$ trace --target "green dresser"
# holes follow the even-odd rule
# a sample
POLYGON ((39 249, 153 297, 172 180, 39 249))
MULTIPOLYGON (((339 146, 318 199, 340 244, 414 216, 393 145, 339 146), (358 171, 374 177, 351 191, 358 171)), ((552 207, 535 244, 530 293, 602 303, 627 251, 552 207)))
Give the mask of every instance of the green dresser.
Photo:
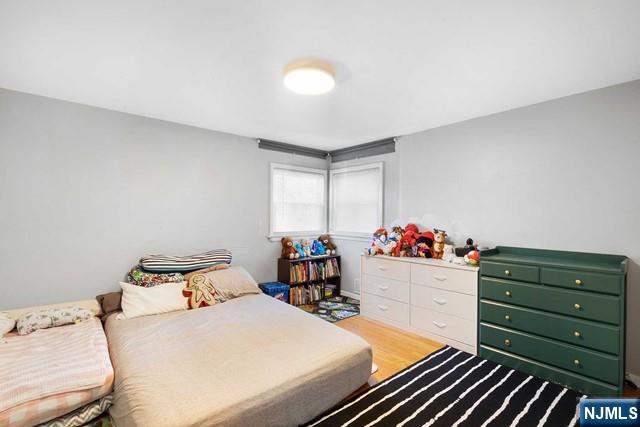
POLYGON ((610 397, 623 395, 625 334, 625 305, 627 258, 622 256, 504 247, 499 247, 481 252, 479 294, 479 356, 593 396, 610 397))

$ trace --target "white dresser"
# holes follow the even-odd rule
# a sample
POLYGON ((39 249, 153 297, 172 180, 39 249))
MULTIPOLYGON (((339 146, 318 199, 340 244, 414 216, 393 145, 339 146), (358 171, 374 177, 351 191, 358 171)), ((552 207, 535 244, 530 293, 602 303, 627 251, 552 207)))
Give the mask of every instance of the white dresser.
POLYGON ((473 354, 477 354, 477 311, 478 268, 458 265, 434 259, 361 255, 361 315, 415 333, 473 354))

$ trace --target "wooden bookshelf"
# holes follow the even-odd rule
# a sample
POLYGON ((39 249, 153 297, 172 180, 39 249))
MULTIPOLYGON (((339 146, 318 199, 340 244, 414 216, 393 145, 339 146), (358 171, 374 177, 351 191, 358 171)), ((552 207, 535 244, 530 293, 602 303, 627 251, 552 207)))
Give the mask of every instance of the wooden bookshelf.
MULTIPOLYGON (((333 287, 333 296, 339 296, 340 292, 341 272, 342 272, 341 259, 339 255, 309 257, 290 260, 288 259, 278 259, 278 281, 289 285, 294 293, 294 288, 301 287, 309 288, 310 286, 320 285, 322 298, 307 302, 310 304, 327 297, 326 290, 333 287), (325 276, 321 278, 311 279, 309 273, 313 267, 313 264, 323 263, 325 276), (305 280, 292 281, 292 269, 298 265, 302 265, 301 267, 307 272, 305 280), (327 262, 333 262, 330 260, 336 260, 338 273, 335 275, 327 277, 327 270, 326 266, 327 262)), ((290 291, 290 302, 292 300, 290 291)))

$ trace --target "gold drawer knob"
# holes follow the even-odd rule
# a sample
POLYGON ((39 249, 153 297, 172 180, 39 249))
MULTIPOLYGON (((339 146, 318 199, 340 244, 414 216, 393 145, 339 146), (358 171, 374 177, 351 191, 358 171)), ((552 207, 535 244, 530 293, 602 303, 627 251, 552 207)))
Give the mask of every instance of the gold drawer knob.
POLYGON ((576 359, 574 361, 574 365, 579 366, 580 366, 580 360, 576 359))
POLYGON ((576 303, 575 305, 574 303, 574 308, 577 310, 581 310, 582 308, 580 304, 576 303))
POLYGON ((511 346, 511 342, 510 339, 505 339, 504 342, 505 346, 509 347, 511 346))
POLYGON ((581 338, 581 333, 578 331, 574 331, 574 336, 579 338, 580 336, 581 338))
POLYGON ((505 291, 505 295, 508 297, 512 296, 511 295, 511 292, 509 291, 505 291))
POLYGON ((505 320, 510 321, 511 319, 509 315, 505 315, 505 320))
POLYGON ((582 285, 582 281, 580 279, 576 279, 575 282, 575 284, 579 286, 582 285))
POLYGON ((504 271, 505 275, 510 276, 511 274, 510 270, 506 270, 504 271))

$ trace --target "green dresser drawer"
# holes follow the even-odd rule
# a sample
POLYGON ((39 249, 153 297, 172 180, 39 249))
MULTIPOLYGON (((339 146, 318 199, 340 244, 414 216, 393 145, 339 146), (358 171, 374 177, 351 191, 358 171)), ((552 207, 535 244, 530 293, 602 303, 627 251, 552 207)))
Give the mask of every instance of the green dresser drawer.
POLYGON ((552 340, 509 329, 499 327, 482 323, 480 327, 480 340, 481 344, 519 355, 566 370, 610 383, 617 384, 620 380, 620 361, 618 357, 562 343, 552 340))
POLYGON ((579 291, 564 290, 546 286, 529 284, 483 277, 480 284, 480 294, 481 298, 548 311, 589 320, 605 322, 616 325, 620 324, 622 312, 620 298, 611 296, 579 291))
POLYGON ((564 370, 527 358, 482 345, 479 348, 479 356, 484 358, 520 371, 575 390, 593 397, 613 397, 622 395, 622 388, 600 381, 575 374, 572 372, 564 370))
POLYGON ((615 295, 620 295, 623 285, 623 281, 622 277, 618 275, 594 273, 589 272, 549 268, 542 268, 540 274, 542 283, 562 287, 580 290, 605 293, 615 295))
POLYGON ((480 320, 509 328, 555 339, 583 347, 618 355, 620 351, 620 329, 617 327, 526 308, 482 300, 480 306, 480 320))
POLYGON ((539 268, 534 266, 522 265, 505 263, 491 262, 480 262, 480 275, 516 280, 536 283, 539 282, 539 268))

